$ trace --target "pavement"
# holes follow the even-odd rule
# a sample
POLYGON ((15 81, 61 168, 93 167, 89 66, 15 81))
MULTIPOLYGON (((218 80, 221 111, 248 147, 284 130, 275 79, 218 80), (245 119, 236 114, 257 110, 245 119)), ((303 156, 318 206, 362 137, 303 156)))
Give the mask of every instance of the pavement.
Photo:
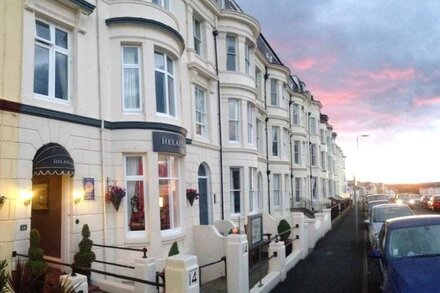
POLYGON ((363 293, 372 291, 368 289, 368 277, 366 253, 365 225, 363 222, 363 211, 359 209, 357 215, 358 220, 356 222, 356 213, 354 207, 348 210, 344 215, 332 223, 332 229, 323 238, 318 241, 316 245, 307 257, 299 262, 293 269, 288 272, 286 280, 278 285, 272 292, 327 292, 336 292, 341 293, 350 292, 363 293))

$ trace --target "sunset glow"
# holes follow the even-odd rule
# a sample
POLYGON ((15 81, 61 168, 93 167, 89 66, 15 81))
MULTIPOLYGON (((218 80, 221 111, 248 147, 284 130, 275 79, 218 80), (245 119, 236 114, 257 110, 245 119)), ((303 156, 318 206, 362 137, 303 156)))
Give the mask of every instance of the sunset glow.
POLYGON ((440 90, 440 55, 437 50, 440 46, 438 19, 440 12, 440 2, 432 0, 422 1, 374 0, 370 1, 322 0, 313 1, 287 0, 237 0, 244 12, 259 19, 263 34, 270 43, 283 63, 306 84, 313 96, 323 104, 322 113, 330 117, 329 122, 337 133, 337 143, 342 149, 346 157, 346 169, 347 181, 356 175, 362 181, 402 183, 439 182, 440 178, 436 170, 440 163, 440 90), (359 138, 359 153, 356 144, 356 137, 361 134, 369 134, 368 138, 359 138))

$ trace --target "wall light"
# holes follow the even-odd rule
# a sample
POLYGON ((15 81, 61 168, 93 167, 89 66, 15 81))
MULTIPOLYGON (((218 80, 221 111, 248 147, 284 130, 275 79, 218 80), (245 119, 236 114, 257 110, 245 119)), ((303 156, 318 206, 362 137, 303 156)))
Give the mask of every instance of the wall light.
POLYGON ((30 204, 32 200, 32 196, 33 196, 32 192, 28 191, 21 191, 20 196, 23 201, 23 202, 25 206, 31 205, 30 204))
POLYGON ((162 208, 163 208, 164 204, 164 200, 163 197, 159 197, 159 207, 162 208))
POLYGON ((83 195, 83 193, 79 190, 74 190, 73 193, 73 200, 75 204, 79 204, 81 202, 83 195))

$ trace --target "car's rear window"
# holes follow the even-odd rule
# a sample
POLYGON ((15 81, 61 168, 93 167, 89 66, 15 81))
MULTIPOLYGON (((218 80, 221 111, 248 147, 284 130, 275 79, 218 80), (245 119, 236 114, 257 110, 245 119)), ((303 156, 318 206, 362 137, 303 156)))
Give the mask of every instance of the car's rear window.
POLYGON ((413 213, 410 209, 406 207, 402 207, 396 208, 392 207, 394 208, 387 208, 375 209, 373 212, 373 222, 383 222, 389 219, 406 216, 410 216, 414 214, 413 213))

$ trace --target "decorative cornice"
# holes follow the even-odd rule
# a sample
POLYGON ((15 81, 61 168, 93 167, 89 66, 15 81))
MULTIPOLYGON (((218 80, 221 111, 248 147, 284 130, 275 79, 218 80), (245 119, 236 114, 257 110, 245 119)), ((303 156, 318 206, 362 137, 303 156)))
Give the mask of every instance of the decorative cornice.
POLYGON ((105 20, 107 26, 125 24, 129 24, 149 27, 161 30, 169 34, 173 37, 179 42, 182 47, 182 53, 186 45, 185 44, 184 39, 178 31, 171 27, 161 22, 155 20, 143 18, 135 17, 116 17, 110 18, 105 20))
MULTIPOLYGON (((98 128, 101 128, 101 120, 69 113, 38 107, 0 99, 0 110, 12 112, 34 116, 66 122, 82 125, 98 128)), ((178 126, 164 123, 140 121, 117 121, 113 122, 104 120, 104 128, 110 130, 133 129, 142 129, 166 131, 179 134, 186 137, 187 131, 186 129, 178 126)))

